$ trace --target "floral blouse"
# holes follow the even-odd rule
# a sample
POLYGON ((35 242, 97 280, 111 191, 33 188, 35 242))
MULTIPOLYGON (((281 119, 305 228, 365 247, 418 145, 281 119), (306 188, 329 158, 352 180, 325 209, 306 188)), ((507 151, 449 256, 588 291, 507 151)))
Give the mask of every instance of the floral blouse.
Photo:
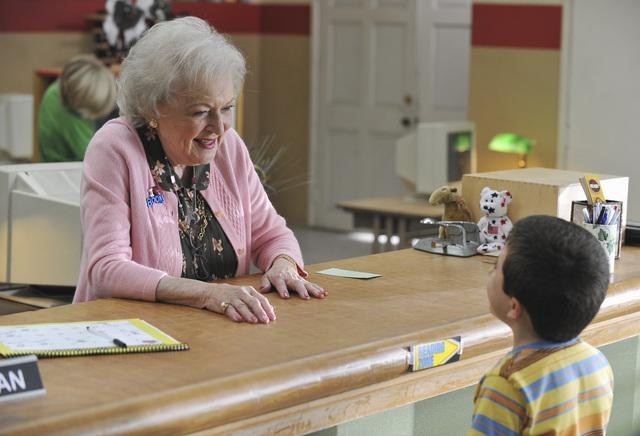
POLYGON ((143 144, 152 175, 157 184, 150 196, 158 195, 160 189, 174 193, 178 200, 178 223, 183 256, 182 269, 182 277, 204 281, 233 277, 237 269, 237 257, 234 249, 224 231, 213 214, 209 205, 199 191, 207 189, 210 175, 210 164, 187 167, 183 178, 178 177, 165 154, 160 140, 155 131, 149 127, 141 127, 137 132, 143 144), (190 185, 185 183, 190 178, 192 183, 190 185))

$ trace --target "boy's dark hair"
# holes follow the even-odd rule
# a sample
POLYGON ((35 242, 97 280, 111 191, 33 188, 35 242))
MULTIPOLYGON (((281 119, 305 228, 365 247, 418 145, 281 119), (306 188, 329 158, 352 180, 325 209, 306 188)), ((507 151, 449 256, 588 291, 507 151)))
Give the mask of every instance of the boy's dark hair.
POLYGON ((504 290, 507 295, 517 298, 524 307, 529 315, 536 333, 543 339, 556 342, 563 342, 578 336, 596 315, 606 295, 609 281, 608 263, 606 254, 594 236, 584 229, 570 222, 552 216, 537 215, 524 218, 514 225, 507 242, 508 254, 503 264, 504 290))

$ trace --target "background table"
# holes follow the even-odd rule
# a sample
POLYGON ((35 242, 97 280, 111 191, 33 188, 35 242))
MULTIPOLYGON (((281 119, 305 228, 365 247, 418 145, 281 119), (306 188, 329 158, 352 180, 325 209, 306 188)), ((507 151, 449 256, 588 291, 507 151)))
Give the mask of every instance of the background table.
MULTIPOLYGON (((173 434, 205 431, 209 434, 302 434, 392 409, 475 384, 510 346, 510 330, 489 314, 485 288, 487 273, 496 259, 487 257, 457 258, 430 254, 410 249, 308 266, 312 278, 331 292, 327 300, 282 300, 273 294, 267 295, 275 306, 278 319, 269 325, 236 324, 221 316, 202 310, 165 304, 109 299, 0 317, 0 325, 27 323, 131 318, 140 317, 191 346, 190 351, 42 359, 39 364, 47 395, 0 406, 0 428, 3 433, 41 434, 58 432, 63 434, 136 432, 173 434), (416 373, 407 372, 407 346, 462 335, 465 349, 460 362, 416 373), (368 281, 320 275, 315 272, 332 266, 379 273, 384 276, 368 281)), ((603 308, 582 337, 597 346, 636 336, 640 331, 640 248, 625 247, 603 308)), ((258 275, 232 280, 259 286, 258 275)), ((639 383, 631 376, 629 384, 639 383)))
POLYGON ((444 210, 443 206, 430 206, 426 198, 392 197, 381 197, 344 201, 339 203, 339 207, 354 214, 354 227, 370 227, 374 236, 372 248, 372 254, 391 249, 390 238, 396 233, 399 238, 398 248, 407 248, 411 246, 411 238, 431 234, 419 220, 426 218, 432 218, 440 220, 444 210), (378 240, 378 235, 387 235, 387 243, 383 245, 378 240))

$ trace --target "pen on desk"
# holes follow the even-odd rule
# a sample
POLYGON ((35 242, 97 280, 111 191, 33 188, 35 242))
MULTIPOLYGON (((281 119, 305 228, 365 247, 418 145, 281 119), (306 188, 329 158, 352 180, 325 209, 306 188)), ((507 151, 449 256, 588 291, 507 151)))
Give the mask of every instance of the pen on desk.
POLYGON ((86 330, 90 333, 108 339, 113 342, 114 345, 121 348, 127 348, 127 344, 121 340, 117 338, 112 337, 103 332, 98 331, 94 330, 91 329, 90 326, 86 326, 86 330))

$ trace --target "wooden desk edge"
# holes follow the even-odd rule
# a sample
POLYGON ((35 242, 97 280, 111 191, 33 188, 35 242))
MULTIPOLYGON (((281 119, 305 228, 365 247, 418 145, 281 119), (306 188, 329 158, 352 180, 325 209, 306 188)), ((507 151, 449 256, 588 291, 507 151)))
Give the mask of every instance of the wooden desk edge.
MULTIPOLYGON (((466 349, 462 359, 457 363, 414 373, 407 372, 406 352, 402 344, 434 339, 434 334, 448 335, 455 326, 447 326, 369 345, 358 350, 340 350, 318 359, 301 359, 284 366, 267 368, 253 372, 124 401, 114 405, 107 405, 42 419, 28 424, 2 430, 13 433, 27 433, 47 431, 98 433, 107 429, 114 432, 142 432, 173 431, 182 432, 205 431, 215 433, 261 434, 265 433, 292 434, 314 431, 371 414, 412 403, 472 385, 506 352, 510 345, 509 336, 487 338, 487 329, 494 333, 506 331, 497 320, 491 322, 489 317, 480 317, 468 336, 477 342, 466 349), (384 342, 397 342, 391 346, 384 342)), ((596 347, 638 335, 640 331, 640 312, 636 304, 624 306, 624 315, 615 317, 608 311, 602 314, 585 330, 582 337, 596 347)), ((634 279, 632 287, 639 283, 634 279)))
MULTIPOLYGON (((428 398, 473 384, 510 347, 510 331, 502 324, 488 314, 454 323, 446 324, 324 354, 320 357, 310 357, 291 361, 283 365, 266 367, 225 378, 212 380, 105 405, 76 410, 57 416, 39 417, 30 422, 4 426, 3 432, 30 433, 47 431, 72 432, 141 432, 164 431, 189 432, 205 430, 216 432, 281 432, 285 434, 313 431, 363 416, 428 398), (436 340, 459 334, 465 339, 465 350, 460 362, 416 373, 407 373, 406 346, 436 340)), ((585 330, 583 337, 593 345, 598 346, 636 336, 640 333, 640 277, 633 276, 610 285, 608 298, 593 323, 585 330)))
MULTIPOLYGON (((224 434, 245 435, 265 434, 294 435, 316 431, 366 416, 413 403, 476 384, 480 379, 511 347, 507 347, 448 365, 414 373, 407 373, 390 380, 334 395, 248 419, 220 426, 209 430, 206 434, 224 434)), ((608 320, 590 325, 583 333, 582 338, 594 346, 601 346, 639 335, 640 329, 640 312, 634 312, 612 322, 608 320), (620 329, 614 337, 610 334, 612 329, 620 329)))

